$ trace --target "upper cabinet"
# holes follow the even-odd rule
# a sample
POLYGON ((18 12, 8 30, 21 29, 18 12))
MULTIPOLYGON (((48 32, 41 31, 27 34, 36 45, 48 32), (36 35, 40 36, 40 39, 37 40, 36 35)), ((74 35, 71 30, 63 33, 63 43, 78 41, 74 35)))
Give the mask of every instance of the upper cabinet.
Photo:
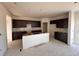
POLYGON ((13 27, 14 28, 22 28, 27 27, 27 24, 31 24, 32 27, 41 27, 41 22, 39 21, 34 21, 22 20, 14 20, 12 21, 13 27))
POLYGON ((64 18, 66 19, 62 19, 54 20, 50 21, 50 24, 56 24, 56 27, 59 28, 68 28, 68 18, 64 18))

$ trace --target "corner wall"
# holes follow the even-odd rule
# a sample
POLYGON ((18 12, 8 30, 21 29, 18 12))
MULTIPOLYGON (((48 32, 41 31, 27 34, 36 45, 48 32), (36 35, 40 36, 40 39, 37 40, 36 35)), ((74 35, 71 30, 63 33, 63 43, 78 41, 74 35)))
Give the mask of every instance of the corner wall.
POLYGON ((6 53, 7 47, 7 38, 6 25, 6 15, 11 15, 9 13, 1 3, 0 4, 0 34, 1 32, 0 39, 0 55, 4 55, 5 51, 6 53))
POLYGON ((69 15, 68 26, 68 45, 72 46, 74 41, 74 24, 75 26, 74 22, 75 18, 74 20, 74 11, 69 11, 69 15))

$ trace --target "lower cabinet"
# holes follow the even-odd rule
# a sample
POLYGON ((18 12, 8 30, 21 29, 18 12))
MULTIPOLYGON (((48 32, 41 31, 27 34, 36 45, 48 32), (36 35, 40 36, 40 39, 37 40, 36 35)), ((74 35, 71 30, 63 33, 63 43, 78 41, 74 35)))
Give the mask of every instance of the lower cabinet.
POLYGON ((67 38, 67 33, 59 32, 55 32, 54 34, 54 38, 63 42, 67 44, 68 36, 67 38))
MULTIPOLYGON (((27 32, 25 31, 20 31, 18 32, 13 32, 12 34, 12 38, 13 40, 22 39, 23 34, 24 35, 27 35, 27 32)), ((32 31, 33 34, 37 34, 41 33, 41 30, 36 30, 38 31, 32 31)))
POLYGON ((27 32, 13 32, 12 35, 13 40, 22 39, 22 35, 26 33, 27 32))

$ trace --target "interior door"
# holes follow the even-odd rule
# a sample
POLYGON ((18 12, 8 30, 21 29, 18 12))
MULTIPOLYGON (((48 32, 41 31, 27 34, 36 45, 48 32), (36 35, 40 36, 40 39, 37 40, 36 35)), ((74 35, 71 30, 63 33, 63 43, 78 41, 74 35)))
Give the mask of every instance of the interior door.
POLYGON ((47 31, 47 22, 44 22, 43 25, 43 33, 46 33, 47 31))

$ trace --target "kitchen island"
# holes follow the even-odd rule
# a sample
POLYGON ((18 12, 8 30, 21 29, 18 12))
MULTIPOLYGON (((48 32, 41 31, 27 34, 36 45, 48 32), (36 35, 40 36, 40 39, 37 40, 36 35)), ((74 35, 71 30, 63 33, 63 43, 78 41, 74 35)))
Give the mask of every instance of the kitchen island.
POLYGON ((41 34, 28 35, 24 35, 22 38, 22 45, 23 49, 29 48, 40 44, 49 42, 49 33, 39 33, 41 34))

